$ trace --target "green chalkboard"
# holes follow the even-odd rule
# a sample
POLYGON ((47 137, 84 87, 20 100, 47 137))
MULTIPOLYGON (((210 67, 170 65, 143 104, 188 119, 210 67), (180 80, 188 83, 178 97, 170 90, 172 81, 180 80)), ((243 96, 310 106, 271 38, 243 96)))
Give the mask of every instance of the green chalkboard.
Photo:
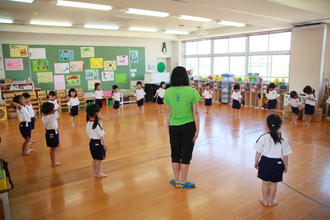
MULTIPOLYGON (((48 70, 45 72, 51 72, 55 75, 61 75, 63 74, 55 74, 54 69, 54 63, 68 63, 70 58, 59 56, 63 50, 72 50, 73 54, 73 61, 84 61, 84 72, 71 72, 63 75, 80 75, 81 82, 81 86, 72 86, 78 88, 83 88, 84 92, 88 92, 88 80, 86 80, 85 71, 86 69, 90 69, 90 58, 81 57, 81 47, 94 47, 94 58, 103 58, 103 61, 116 61, 118 56, 128 56, 128 65, 117 65, 116 70, 113 70, 115 79, 120 79, 118 82, 114 81, 102 81, 102 77, 101 75, 102 71, 113 71, 111 70, 104 70, 104 68, 99 68, 99 75, 98 77, 101 82, 102 88, 105 91, 112 90, 112 85, 117 84, 122 89, 130 89, 130 81, 143 80, 145 72, 145 51, 144 47, 106 46, 87 46, 83 45, 79 46, 57 45, 26 45, 30 48, 46 48, 46 58, 48 61, 48 70), (135 72, 131 75, 131 70, 135 72), (135 57, 129 57, 130 55, 135 57), (127 77, 124 77, 126 73, 127 77)), ((33 69, 32 60, 28 57, 22 57, 23 60, 24 70, 9 70, 5 69, 6 78, 10 78, 13 80, 23 80, 32 79, 35 83, 35 87, 44 90, 50 90, 54 89, 54 83, 44 83, 38 84, 37 79, 36 69, 33 69)), ((11 58, 10 53, 9 44, 3 44, 2 47, 4 59, 11 58)), ((72 58, 72 53, 70 53, 70 54, 72 58)), ((68 88, 67 84, 65 88, 68 88)))

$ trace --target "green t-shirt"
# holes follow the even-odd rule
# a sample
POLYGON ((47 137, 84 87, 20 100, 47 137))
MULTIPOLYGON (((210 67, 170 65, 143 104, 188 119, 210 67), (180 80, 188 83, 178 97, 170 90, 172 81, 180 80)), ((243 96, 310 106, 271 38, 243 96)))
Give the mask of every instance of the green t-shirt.
POLYGON ((170 125, 172 125, 176 126, 185 124, 194 121, 194 118, 192 106, 193 104, 197 104, 200 100, 201 98, 199 94, 196 89, 186 86, 182 87, 171 87, 166 90, 164 99, 164 103, 170 107, 171 111, 170 121, 170 125))

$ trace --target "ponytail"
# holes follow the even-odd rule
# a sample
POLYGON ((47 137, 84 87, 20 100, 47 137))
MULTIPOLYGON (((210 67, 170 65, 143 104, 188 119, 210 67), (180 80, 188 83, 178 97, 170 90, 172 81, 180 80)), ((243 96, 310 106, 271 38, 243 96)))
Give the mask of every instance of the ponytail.
POLYGON ((275 114, 272 114, 267 117, 267 124, 270 131, 270 134, 275 143, 275 144, 280 143, 282 143, 283 139, 280 132, 277 131, 280 129, 282 122, 282 120, 280 116, 275 114))
POLYGON ((99 119, 96 113, 94 117, 94 121, 92 127, 94 129, 95 129, 99 123, 99 119))
POLYGON ((92 117, 94 120, 92 127, 94 130, 99 124, 99 118, 97 113, 100 111, 100 107, 96 104, 90 104, 92 105, 88 105, 86 109, 87 114, 86 115, 86 119, 87 123, 92 117))

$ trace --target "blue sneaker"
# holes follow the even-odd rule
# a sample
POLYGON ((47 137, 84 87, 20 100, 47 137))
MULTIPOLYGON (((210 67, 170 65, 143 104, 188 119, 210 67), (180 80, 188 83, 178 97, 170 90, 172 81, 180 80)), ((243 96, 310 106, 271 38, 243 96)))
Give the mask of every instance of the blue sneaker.
POLYGON ((173 179, 169 181, 170 184, 176 187, 180 187, 181 183, 178 182, 174 179, 173 179))
POLYGON ((180 185, 182 185, 181 188, 185 188, 190 189, 198 187, 197 186, 195 183, 189 182, 188 181, 183 184, 180 185))

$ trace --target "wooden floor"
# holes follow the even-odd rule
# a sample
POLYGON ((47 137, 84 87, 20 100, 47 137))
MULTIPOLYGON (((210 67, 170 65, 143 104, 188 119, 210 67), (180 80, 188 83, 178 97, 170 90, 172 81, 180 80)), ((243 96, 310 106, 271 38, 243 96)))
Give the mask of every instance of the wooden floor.
MULTIPOLYGON (((256 176, 256 171, 253 166, 255 152, 253 148, 254 142, 264 131, 265 112, 248 108, 241 110, 239 119, 234 117, 228 105, 213 104, 212 114, 206 115, 201 105, 201 132, 195 147, 189 180, 198 183, 198 188, 193 190, 174 189, 168 182, 172 177, 168 136, 163 114, 158 114, 155 104, 146 104, 144 115, 137 115, 135 105, 125 107, 120 119, 104 119, 102 123, 106 131, 106 139, 109 149, 103 168, 109 177, 102 179, 95 179, 92 175, 90 154, 85 129, 85 111, 80 111, 79 116, 80 126, 72 127, 67 113, 63 113, 59 121, 60 141, 59 158, 63 165, 52 169, 49 160, 49 149, 45 146, 44 131, 38 116, 33 136, 37 143, 33 144, 35 150, 32 155, 24 157, 20 155, 22 139, 19 133, 17 120, 0 121, 1 147, 1 155, 8 161, 16 189, 10 193, 10 204, 13 219, 106 219, 159 220, 176 219, 181 220, 198 219, 277 219, 330 219, 330 210, 303 196, 279 182, 277 198, 281 205, 273 208, 264 208, 257 202, 261 195, 260 181, 256 176)), ((290 158, 289 172, 285 176, 284 181, 295 189, 330 207, 330 128, 330 122, 314 123, 309 128, 301 126, 292 127, 286 120, 282 130, 289 139, 294 152, 290 158)), ((111 112, 111 108, 102 110, 103 116, 111 112)))

